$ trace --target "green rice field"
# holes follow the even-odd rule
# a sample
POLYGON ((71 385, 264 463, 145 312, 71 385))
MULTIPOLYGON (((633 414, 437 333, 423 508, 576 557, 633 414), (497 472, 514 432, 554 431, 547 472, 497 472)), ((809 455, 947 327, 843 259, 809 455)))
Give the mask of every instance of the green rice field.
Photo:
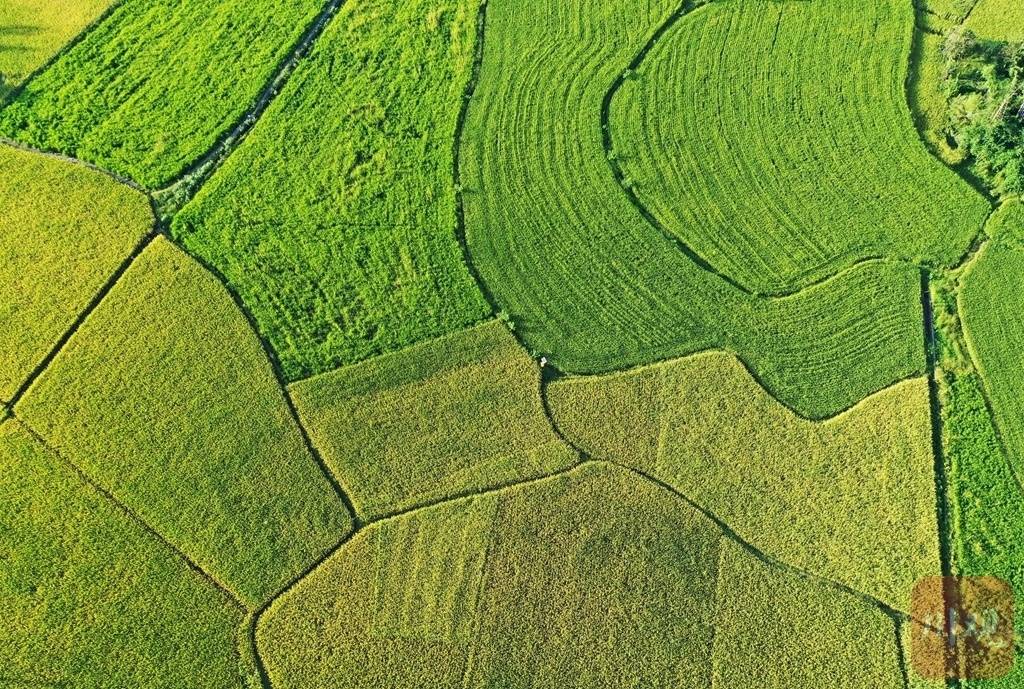
POLYGON ((0 0, 0 611, 0 689, 1024 689, 1023 643, 1011 616, 1024 592, 1024 29, 1018 0, 294 0, 0 0))

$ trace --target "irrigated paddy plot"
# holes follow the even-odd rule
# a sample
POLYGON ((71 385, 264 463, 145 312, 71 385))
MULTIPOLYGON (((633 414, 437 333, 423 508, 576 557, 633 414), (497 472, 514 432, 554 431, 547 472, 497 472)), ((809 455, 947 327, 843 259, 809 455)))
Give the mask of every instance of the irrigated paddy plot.
POLYGON ((666 483, 723 520, 740 536, 775 558, 866 593, 898 609, 906 608, 908 592, 917 578, 939 572, 927 385, 924 379, 906 381, 874 395, 838 417, 819 423, 799 418, 763 391, 734 358, 723 354, 706 354, 625 373, 560 381, 549 387, 549 400, 555 422, 568 439, 592 457, 633 467, 666 483))
POLYGON ((781 399, 811 416, 828 416, 891 383, 923 371, 919 277, 913 269, 871 262, 782 301, 749 296, 702 267, 644 218, 615 180, 603 145, 601 109, 612 83, 676 9, 676 3, 660 0, 638 9, 634 2, 583 0, 537 2, 528 13, 507 0, 490 1, 482 69, 462 140, 464 198, 469 248, 482 278, 528 344, 563 369, 578 373, 602 372, 718 347, 736 351, 781 399))
POLYGON ((84 687, 103 688, 183 686, 216 689, 241 689, 235 635, 244 612, 224 593, 191 569, 174 551, 82 479, 15 420, 0 424, 0 554, 0 605, 7 620, 0 627, 0 683, 5 687, 84 687))
POLYGON ((665 228, 719 270, 757 293, 787 292, 823 278, 859 260, 877 256, 951 266, 966 250, 989 210, 987 202, 921 146, 907 107, 905 85, 914 14, 910 3, 901 0, 784 2, 761 0, 725 0, 704 5, 675 22, 628 77, 612 101, 609 127, 616 160, 639 200, 665 228))
POLYGON ((189 257, 162 238, 149 245, 14 410, 49 443, 252 607, 269 597, 346 535, 351 525, 345 507, 310 454, 257 339, 223 287, 189 257))
POLYGON ((150 189, 165 185, 205 154, 247 109, 323 4, 318 0, 292 0, 286 4, 267 0, 122 0, 110 16, 39 75, 28 82, 12 104, 0 111, 0 133, 36 147, 70 154, 125 175, 150 189))
POLYGON ((539 476, 573 465, 577 455, 555 435, 544 412, 540 395, 540 369, 501 322, 493 321, 475 328, 291 385, 291 389, 301 419, 326 461, 347 489, 360 516, 371 518, 421 505, 539 476))
POLYGON ((490 310, 468 272, 456 236, 455 184, 453 178, 454 132, 470 73, 475 42, 476 4, 468 0, 399 2, 392 0, 359 0, 347 3, 248 138, 176 220, 172 232, 190 250, 217 268, 241 297, 275 351, 288 378, 292 381, 460 329, 486 317, 490 310))
POLYGON ((100 290, 110 280, 152 228, 153 220, 146 197, 93 170, 0 145, 0 178, 4 187, 0 195, 0 380, 0 401, 10 401, 100 290))

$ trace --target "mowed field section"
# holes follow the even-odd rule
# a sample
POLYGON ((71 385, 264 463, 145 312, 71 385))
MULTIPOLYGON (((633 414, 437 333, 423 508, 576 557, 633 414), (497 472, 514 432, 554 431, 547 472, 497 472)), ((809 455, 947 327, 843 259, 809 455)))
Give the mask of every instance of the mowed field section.
POLYGON ((902 687, 893 623, 881 611, 843 592, 763 562, 722 535, 714 523, 664 489, 625 470, 603 464, 592 464, 543 481, 425 509, 371 525, 272 605, 258 621, 257 643, 275 687, 340 686, 371 689, 382 687, 590 687, 596 689, 631 687, 678 687, 710 689, 713 677, 735 679, 738 673, 725 668, 734 656, 741 671, 766 652, 785 682, 769 684, 736 683, 727 686, 803 686, 902 687), (772 639, 763 617, 777 615, 787 622, 799 621, 772 639))
POLYGON ((525 342, 560 368, 575 373, 603 372, 718 347, 736 352, 780 398, 810 416, 829 416, 893 382, 924 371, 919 276, 914 268, 870 262, 785 299, 762 299, 743 292, 700 265, 647 220, 616 181, 603 144, 602 109, 611 85, 677 8, 677 3, 661 0, 641 5, 620 1, 535 2, 528 13, 507 0, 488 3, 485 47, 479 83, 470 105, 461 154, 468 243, 475 265, 500 306, 508 312, 525 342))
POLYGON ((638 199, 665 228, 718 269, 757 294, 787 292, 823 278, 862 259, 881 256, 945 267, 956 263, 980 228, 990 208, 986 200, 927 152, 913 126, 906 99, 905 86, 914 21, 913 7, 902 0, 881 0, 858 4, 837 0, 791 2, 729 0, 707 4, 675 21, 617 92, 611 104, 610 133, 616 161, 638 199))
POLYGON ((351 528, 350 515, 308 450, 260 343, 224 288, 196 262, 161 237, 148 246, 26 394, 14 411, 53 447, 251 607, 256 607, 338 542, 351 528))
POLYGON ((800 418, 766 394, 734 358, 716 352, 609 376, 567 379, 548 386, 548 399, 556 425, 567 438, 590 457, 632 467, 669 485, 729 525, 742 538, 774 558, 869 595, 897 609, 905 609, 915 579, 939 572, 931 434, 926 380, 922 378, 903 382, 871 397, 841 415, 819 423, 800 418))
POLYGON ((0 114, 0 133, 32 146, 72 155, 130 178, 150 189, 167 184, 215 145, 253 102, 323 5, 319 0, 294 0, 285 4, 266 0, 123 0, 105 20, 28 84, 0 114))
POLYGON ((422 505, 540 476, 571 466, 578 460, 577 454, 557 437, 545 414, 540 394, 540 367, 523 350, 502 322, 494 321, 392 354, 291 385, 290 390, 302 421, 325 460, 344 485, 361 517, 372 518, 422 505))
POLYGON ((354 0, 347 2, 243 144, 175 220, 172 233, 192 252, 215 267, 243 300, 276 353, 287 378, 293 381, 458 330, 485 318, 490 310, 469 273, 456 237, 456 197, 453 170, 455 128, 472 68, 478 5, 470 0, 397 2, 393 0, 354 0))
POLYGON ((70 0, 58 2, 42 2, 38 0, 0 0, 0 100, 36 69, 40 68, 64 45, 70 41, 103 13, 114 0, 70 0))
POLYGON ((74 165, 0 144, 0 180, 4 180, 0 200, 0 342, 0 401, 10 401, 77 319, 153 227, 153 218, 145 196, 85 167, 74 165))
POLYGON ((0 572, 0 604, 7 619, 0 627, 0 685, 14 689, 71 686, 103 688, 188 686, 212 689, 241 689, 235 635, 244 613, 229 597, 190 568, 186 562, 47 449, 15 420, 0 424, 0 549, 4 560, 0 572))

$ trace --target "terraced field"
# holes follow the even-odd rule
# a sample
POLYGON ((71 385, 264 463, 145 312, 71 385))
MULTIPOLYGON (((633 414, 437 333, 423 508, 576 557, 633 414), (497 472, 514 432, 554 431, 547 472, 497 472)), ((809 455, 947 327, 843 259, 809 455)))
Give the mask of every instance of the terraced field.
POLYGON ((791 2, 730 0, 710 3, 674 22, 614 94, 608 127, 617 164, 636 197, 664 228, 717 269, 757 294, 787 292, 823 278, 862 259, 881 256, 934 265, 954 265, 966 250, 989 210, 985 200, 923 148, 912 125, 904 89, 914 16, 910 3, 893 0, 858 5, 838 0, 791 2))
POLYGON ((601 128, 602 103, 617 77, 675 10, 674 2, 651 2, 642 13, 629 2, 602 2, 600 8, 588 1, 538 3, 530 13, 520 12, 511 2, 490 2, 482 69, 463 135, 463 177, 468 244, 477 268, 498 303, 509 313, 527 343, 562 369, 578 373, 603 372, 717 347, 736 351, 780 398, 808 415, 827 416, 896 381, 922 372, 918 271, 870 262, 787 299, 767 300, 748 295, 700 265, 649 222, 617 184, 606 159, 601 128), (553 95, 548 83, 563 84, 553 95))
POLYGON ((932 576, 997 577, 1024 592, 1024 406, 1020 403, 1024 205, 1019 197, 1024 47, 1014 44, 1016 4, 990 0, 697 0, 534 0, 301 0, 286 6, 262 0, 69 0, 53 3, 0 0, 0 611, 0 687, 486 689, 824 689, 1019 689, 1024 669, 984 682, 949 634, 1006 641, 999 653, 1022 649, 1003 619, 964 604, 947 584, 925 610, 914 586, 932 576), (967 623, 946 627, 951 606, 967 623))

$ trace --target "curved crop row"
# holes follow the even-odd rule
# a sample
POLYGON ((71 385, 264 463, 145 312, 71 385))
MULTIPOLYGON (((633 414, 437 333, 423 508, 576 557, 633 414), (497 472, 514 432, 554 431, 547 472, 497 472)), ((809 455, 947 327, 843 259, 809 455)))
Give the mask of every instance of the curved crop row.
POLYGON ((479 83, 468 113, 461 154, 468 244, 480 275, 529 345, 567 371, 601 372, 717 347, 738 352, 778 396, 807 415, 828 416, 875 391, 924 368, 917 271, 878 263, 866 263, 790 298, 775 300, 752 297, 697 264, 647 221, 619 186, 605 158, 601 121, 604 98, 622 70, 675 10, 675 2, 659 0, 639 5, 621 0, 548 0, 532 4, 528 11, 507 0, 492 0, 488 7, 486 40, 479 83))
POLYGON ((707 4, 676 22, 658 42, 612 100, 610 127, 618 163, 637 197, 662 225, 722 272, 756 293, 784 293, 824 277, 862 258, 881 256, 950 266, 965 252, 989 210, 986 200, 926 152, 914 130, 904 91, 914 18, 910 3, 894 0, 854 4, 840 0, 781 2, 766 0, 729 0, 707 4))

